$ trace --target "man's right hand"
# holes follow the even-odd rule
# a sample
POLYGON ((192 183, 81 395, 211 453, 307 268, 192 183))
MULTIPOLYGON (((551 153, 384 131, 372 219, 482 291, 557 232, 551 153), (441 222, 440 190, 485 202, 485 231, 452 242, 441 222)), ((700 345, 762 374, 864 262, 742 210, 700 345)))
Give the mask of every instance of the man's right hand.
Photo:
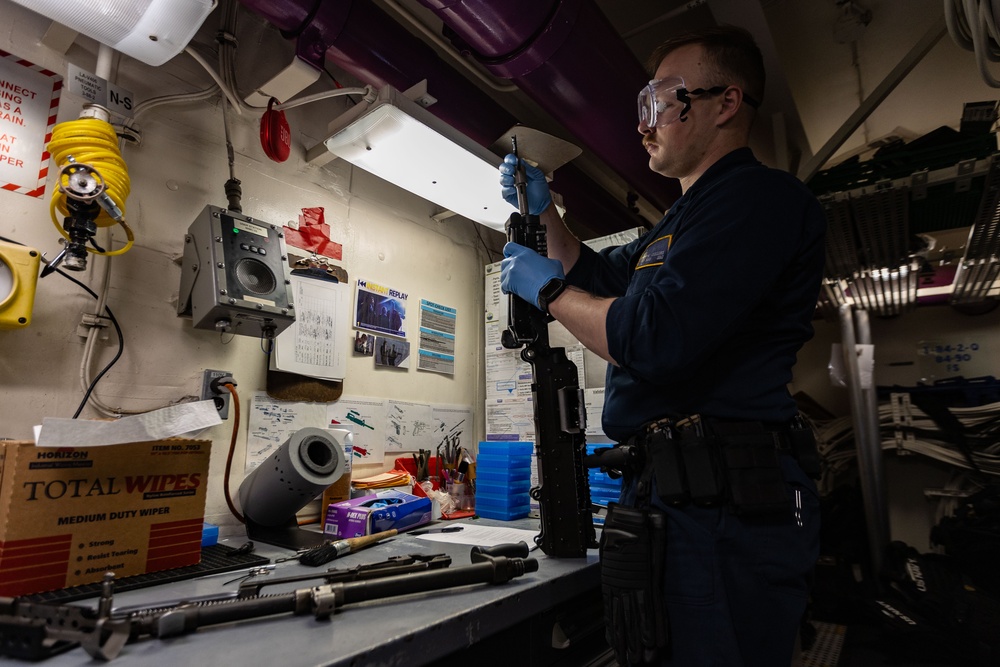
MULTIPOLYGON (((537 168, 521 160, 525 168, 526 182, 526 192, 528 204, 528 215, 539 215, 548 208, 551 203, 551 196, 547 182, 543 173, 537 168)), ((514 184, 518 158, 513 154, 507 154, 499 168, 503 198, 518 209, 517 191, 514 184)))

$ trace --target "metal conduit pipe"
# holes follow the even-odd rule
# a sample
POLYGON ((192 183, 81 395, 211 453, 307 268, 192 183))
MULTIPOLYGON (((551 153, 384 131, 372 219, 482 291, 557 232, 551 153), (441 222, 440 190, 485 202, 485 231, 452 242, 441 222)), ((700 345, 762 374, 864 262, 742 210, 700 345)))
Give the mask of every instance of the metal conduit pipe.
POLYGON ((418 0, 434 13, 457 35, 459 48, 466 48, 495 76, 509 79, 613 169, 641 196, 659 210, 666 210, 680 195, 679 183, 649 171, 647 153, 642 149, 637 127, 635 97, 649 76, 593 0, 563 0, 544 2, 535 0, 418 0))
MULTIPOLYGON (((880 568, 874 571, 878 574, 881 570, 881 553, 888 546, 890 539, 890 527, 884 473, 884 455, 882 444, 876 383, 873 371, 870 381, 861 385, 862 422, 865 435, 865 455, 867 459, 866 467, 871 497, 873 527, 871 533, 879 549, 880 559, 876 564, 880 568)), ((856 342, 861 345, 870 346, 872 342, 869 311, 858 309, 855 313, 855 322, 856 342)))
POLYGON ((884 558, 884 551, 889 542, 889 523, 884 488, 881 439, 878 426, 877 405, 872 409, 868 402, 875 399, 875 387, 870 387, 868 395, 862 384, 857 348, 858 340, 871 342, 866 311, 857 311, 864 324, 857 334, 853 308, 849 303, 839 307, 842 342, 842 351, 854 432, 860 484, 865 515, 873 580, 873 584, 877 588, 884 558))
MULTIPOLYGON (((403 91, 424 79, 428 80, 428 92, 438 100, 428 110, 481 145, 489 146, 518 121, 438 56, 434 51, 370 1, 356 0, 239 0, 242 4, 276 26, 285 37, 296 40, 296 55, 319 69, 327 59, 362 82, 378 87, 388 84, 403 91)), ((579 170, 558 170, 558 181, 564 183, 568 192, 587 193, 587 202, 568 194, 564 195, 564 203, 590 229, 599 234, 606 234, 634 227, 642 221, 579 170)), ((562 194, 556 185, 552 189, 562 194)))

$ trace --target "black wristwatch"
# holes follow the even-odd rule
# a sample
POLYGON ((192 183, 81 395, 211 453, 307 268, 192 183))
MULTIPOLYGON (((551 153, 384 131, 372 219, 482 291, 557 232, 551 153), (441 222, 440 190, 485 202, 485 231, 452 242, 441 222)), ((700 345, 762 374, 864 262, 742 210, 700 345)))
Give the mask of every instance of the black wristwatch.
POLYGON ((555 277, 545 283, 539 291, 537 300, 541 310, 549 315, 549 305, 564 291, 567 286, 566 280, 555 277))

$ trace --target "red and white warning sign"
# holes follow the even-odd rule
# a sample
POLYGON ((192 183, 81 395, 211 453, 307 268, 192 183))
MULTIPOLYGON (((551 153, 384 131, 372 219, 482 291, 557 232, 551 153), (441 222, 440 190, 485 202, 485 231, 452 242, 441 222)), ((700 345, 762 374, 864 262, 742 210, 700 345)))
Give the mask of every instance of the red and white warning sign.
POLYGON ((57 74, 0 49, 0 188, 40 198, 44 195, 49 158, 46 148, 55 124, 63 78, 57 74))

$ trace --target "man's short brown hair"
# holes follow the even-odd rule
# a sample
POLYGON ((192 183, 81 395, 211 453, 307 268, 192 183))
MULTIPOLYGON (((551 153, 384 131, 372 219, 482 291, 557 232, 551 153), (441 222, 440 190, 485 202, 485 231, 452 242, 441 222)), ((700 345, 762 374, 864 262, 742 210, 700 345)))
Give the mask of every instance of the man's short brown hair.
POLYGON ((718 85, 736 85, 758 102, 762 100, 765 81, 765 73, 762 55, 751 34, 746 30, 737 26, 723 25, 676 36, 668 39, 654 50, 646 64, 652 77, 665 56, 680 47, 691 44, 701 45, 707 58, 707 74, 711 79, 701 83, 706 87, 718 85))

